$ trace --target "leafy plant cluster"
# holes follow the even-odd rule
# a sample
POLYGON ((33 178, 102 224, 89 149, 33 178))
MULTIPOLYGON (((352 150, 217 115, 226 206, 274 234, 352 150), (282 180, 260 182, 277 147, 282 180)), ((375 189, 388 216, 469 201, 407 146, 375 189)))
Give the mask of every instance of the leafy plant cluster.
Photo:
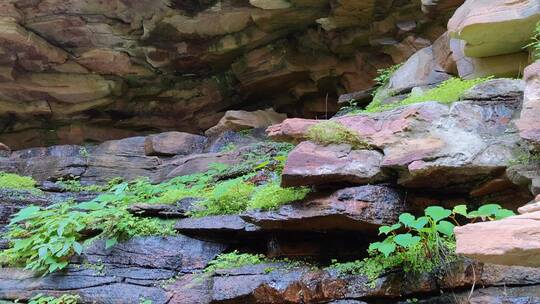
POLYGON ((443 82, 436 87, 419 94, 411 93, 408 97, 401 101, 395 103, 383 104, 381 99, 374 100, 367 106, 364 112, 370 113, 390 110, 401 106, 430 101, 434 101, 446 104, 449 104, 455 102, 460 99, 466 91, 479 84, 491 79, 491 77, 481 78, 467 80, 456 78, 452 78, 443 82))
POLYGON ((375 85, 375 89, 372 94, 373 98, 372 102, 369 104, 377 103, 381 103, 385 99, 394 95, 392 92, 383 93, 386 87, 389 83, 391 78, 398 69, 403 66, 403 62, 399 64, 396 64, 386 68, 377 70, 377 77, 374 78, 375 85))
POLYGON ((0 189, 4 189, 27 190, 37 190, 36 186, 37 182, 33 178, 19 175, 11 173, 8 173, 0 171, 0 189))
POLYGON ((28 303, 29 304, 77 304, 81 300, 80 296, 76 295, 66 294, 59 296, 61 297, 46 296, 42 294, 38 294, 30 299, 28 303))
POLYGON ((265 263, 269 261, 265 256, 261 254, 257 254, 241 253, 236 250, 229 253, 224 253, 219 255, 214 259, 208 263, 207 267, 204 269, 203 273, 208 274, 214 274, 217 270, 238 268, 244 266, 251 265, 255 265, 265 263))
POLYGON ((186 197, 195 197, 200 199, 197 210, 191 211, 191 215, 197 217, 213 215, 233 214, 252 209, 261 209, 266 210, 276 208, 286 203, 303 199, 311 191, 306 188, 282 188, 280 178, 288 154, 293 145, 272 143, 270 151, 256 148, 244 155, 245 160, 238 166, 215 165, 208 171, 204 173, 178 177, 169 182, 167 188, 156 200, 166 203, 171 203, 186 197))
MULTIPOLYGON (((130 182, 111 181, 107 186, 108 190, 89 202, 77 203, 70 201, 56 204, 46 207, 30 206, 19 211, 10 222, 9 229, 5 236, 10 241, 10 247, 1 253, 2 260, 12 265, 24 265, 28 269, 39 271, 46 274, 66 267, 72 255, 81 253, 85 246, 98 239, 103 239, 107 248, 135 236, 158 235, 174 235, 173 222, 154 218, 138 218, 128 212, 127 208, 134 203, 174 203, 183 198, 190 197, 199 198, 200 202, 191 215, 196 216, 237 213, 253 208, 268 209, 275 208, 285 203, 302 199, 310 190, 303 188, 281 188, 279 177, 288 153, 293 146, 282 144, 266 144, 251 150, 243 154, 244 162, 239 166, 212 165, 207 172, 177 177, 166 182, 153 185, 146 177, 130 182)), ((71 185, 79 191, 78 184, 71 185)))
POLYGON ((354 149, 370 149, 371 147, 369 144, 361 140, 355 131, 351 130, 345 126, 338 122, 334 121, 324 121, 309 127, 307 134, 307 138, 312 141, 322 145, 339 144, 349 144, 354 149))
POLYGON ((95 184, 89 185, 82 185, 80 181, 78 176, 71 176, 68 178, 61 178, 56 181, 57 186, 58 185, 66 191, 73 192, 104 192, 108 191, 115 186, 123 182, 121 177, 114 178, 108 181, 108 183, 104 185, 99 185, 95 184))
POLYGON ((134 236, 155 235, 170 235, 175 234, 171 222, 153 218, 137 218, 128 212, 126 208, 130 200, 129 183, 122 183, 113 188, 111 193, 101 195, 91 201, 80 203, 66 202, 55 204, 45 208, 34 206, 27 207, 18 212, 9 224, 9 229, 5 236, 10 241, 10 247, 1 253, 2 260, 12 265, 24 265, 26 269, 36 270, 45 274, 67 267, 72 254, 81 254, 84 248, 97 239, 105 239, 105 244, 108 249, 119 241, 128 239, 134 236))
POLYGON ((390 226, 383 226, 379 228, 379 235, 384 235, 386 239, 371 244, 368 249, 369 257, 363 260, 344 263, 334 262, 331 267, 342 273, 357 274, 362 274, 367 276, 369 284, 373 286, 378 278, 387 271, 400 268, 407 273, 417 274, 442 270, 450 262, 455 260, 455 239, 453 229, 459 224, 458 219, 465 219, 470 221, 483 220, 496 220, 515 215, 512 211, 504 209, 498 204, 487 204, 474 211, 468 212, 465 205, 456 206, 451 210, 438 206, 431 206, 425 209, 424 216, 416 217, 408 212, 400 215, 398 223, 390 226))
MULTIPOLYGON (((314 266, 306 261, 300 260, 293 260, 286 258, 268 258, 261 254, 241 253, 236 250, 229 253, 224 253, 219 255, 209 263, 203 271, 204 275, 213 275, 218 270, 232 269, 250 265, 255 265, 267 263, 280 263, 280 268, 290 269, 295 267, 308 266, 315 268, 314 266)), ((270 273, 276 269, 273 267, 264 268, 265 273, 270 273)))
POLYGON ((522 151, 513 159, 508 162, 509 167, 510 166, 519 165, 524 165, 539 164, 540 162, 540 152, 532 151, 527 151, 522 151))
POLYGON ((524 47, 524 48, 528 48, 532 51, 531 52, 532 59, 536 60, 540 60, 540 22, 538 22, 535 27, 534 33, 532 37, 531 38, 531 42, 524 47))

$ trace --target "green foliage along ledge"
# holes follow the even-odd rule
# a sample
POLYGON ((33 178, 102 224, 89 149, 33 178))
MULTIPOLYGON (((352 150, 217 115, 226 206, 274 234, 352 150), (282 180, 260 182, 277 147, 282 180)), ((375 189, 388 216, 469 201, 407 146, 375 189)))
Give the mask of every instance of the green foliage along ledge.
POLYGON ((415 94, 411 93, 407 98, 399 102, 386 104, 382 104, 383 100, 378 99, 371 102, 363 112, 371 113, 389 110, 402 106, 429 101, 434 101, 446 104, 452 103, 458 101, 465 92, 477 85, 491 79, 491 77, 482 78, 467 80, 456 78, 452 78, 441 83, 435 88, 426 91, 420 94, 415 94))
MULTIPOLYGON (((105 240, 106 247, 110 247, 121 241, 137 236, 162 235, 175 235, 173 227, 174 222, 155 218, 138 218, 128 212, 127 208, 135 203, 175 203, 182 198, 197 198, 201 200, 191 216, 200 216, 239 213, 251 209, 273 209, 290 202, 303 199, 311 189, 304 188, 280 188, 280 175, 288 154, 293 145, 276 143, 264 143, 245 155, 245 161, 237 166, 228 166, 221 164, 214 164, 205 172, 175 178, 159 184, 151 184, 147 178, 141 178, 131 182, 122 182, 116 179, 98 190, 106 191, 91 201, 82 203, 64 202, 45 207, 30 206, 21 210, 12 218, 5 236, 11 246, 0 254, 1 262, 16 266, 21 266, 47 274, 66 267, 74 254, 81 254, 85 246, 98 239, 105 240)), ((77 191, 86 191, 91 188, 81 185, 76 180, 68 183, 68 187, 77 191)))
POLYGON ((331 267, 342 273, 366 275, 371 286, 375 285, 376 279, 389 270, 400 269, 407 273, 417 274, 444 271, 446 266, 457 258, 455 254, 455 237, 453 231, 459 219, 474 221, 481 219, 496 220, 515 215, 512 211, 504 209, 496 204, 487 204, 474 211, 468 212, 465 205, 456 206, 451 210, 438 206, 431 206, 425 209, 424 216, 416 217, 408 212, 400 215, 398 223, 390 226, 383 226, 379 228, 379 235, 384 235, 386 239, 371 244, 368 251, 369 257, 363 260, 344 263, 334 262, 331 267))
POLYGON ((36 182, 33 178, 19 175, 11 173, 1 172, 0 170, 0 189, 4 189, 27 190, 36 190, 36 182))

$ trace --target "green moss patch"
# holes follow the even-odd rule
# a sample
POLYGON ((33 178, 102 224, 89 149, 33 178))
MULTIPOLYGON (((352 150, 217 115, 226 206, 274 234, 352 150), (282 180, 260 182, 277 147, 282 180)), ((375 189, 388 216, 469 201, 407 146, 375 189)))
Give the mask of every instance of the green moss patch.
POLYGON ((458 101, 463 95, 467 91, 477 85, 491 79, 490 77, 486 78, 481 78, 469 80, 465 80, 458 78, 452 78, 443 82, 435 88, 426 91, 420 94, 411 94, 406 98, 400 102, 388 104, 382 104, 382 100, 375 100, 367 106, 363 112, 371 113, 389 110, 399 107, 423 102, 432 101, 448 104, 458 101))
POLYGON ((370 145, 367 143, 359 139, 359 138, 355 131, 349 129, 343 125, 337 122, 333 121, 325 121, 312 126, 308 129, 307 136, 308 139, 314 142, 322 145, 339 144, 349 144, 354 149, 369 149, 370 145))
POLYGON ((28 190, 32 190, 36 189, 37 182, 33 178, 24 176, 17 175, 12 173, 0 172, 0 189, 5 189, 28 190))

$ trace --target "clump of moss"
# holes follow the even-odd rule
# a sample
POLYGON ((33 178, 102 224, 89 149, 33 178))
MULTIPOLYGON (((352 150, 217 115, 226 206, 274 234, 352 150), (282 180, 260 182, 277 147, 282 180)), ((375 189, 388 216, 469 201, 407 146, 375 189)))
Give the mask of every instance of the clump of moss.
POLYGON ((267 184, 257 187, 248 204, 248 209, 259 209, 266 210, 275 209, 286 203, 302 200, 311 191, 307 188, 282 188, 278 179, 267 184))
POLYGON ((491 77, 482 78, 467 80, 456 78, 452 78, 445 81, 435 88, 426 91, 420 94, 411 93, 408 97, 401 101, 396 103, 384 104, 379 100, 375 100, 367 106, 364 112, 379 112, 396 108, 402 106, 418 103, 429 101, 435 101, 441 103, 447 104, 455 102, 459 100, 467 90, 468 90, 479 84, 491 79, 491 77))
POLYGON ((207 274, 212 274, 221 269, 229 269, 236 268, 249 265, 255 265, 264 263, 268 261, 264 255, 260 254, 256 254, 240 253, 236 250, 235 251, 218 255, 215 259, 209 262, 207 267, 202 271, 207 274))
POLYGON ((5 189, 28 190, 35 190, 37 182, 33 178, 25 176, 21 176, 16 174, 3 172, 0 172, 0 189, 5 189))
POLYGON ((310 127, 307 133, 307 138, 312 141, 322 145, 341 144, 349 144, 354 149, 368 149, 372 147, 369 144, 359 139, 358 135, 354 131, 349 129, 343 125, 337 122, 333 121, 325 121, 310 127))
POLYGON ((540 152, 532 151, 527 151, 521 151, 516 155, 514 159, 509 160, 508 164, 509 166, 524 165, 529 165, 536 164, 540 163, 540 152))

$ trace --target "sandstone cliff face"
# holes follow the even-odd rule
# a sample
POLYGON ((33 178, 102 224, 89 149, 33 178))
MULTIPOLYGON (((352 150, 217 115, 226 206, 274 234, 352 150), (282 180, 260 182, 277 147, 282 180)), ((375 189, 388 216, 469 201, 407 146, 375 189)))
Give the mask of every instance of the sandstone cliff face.
MULTIPOLYGON (((117 177, 130 182, 142 177, 154 184, 210 170, 216 163, 233 166, 234 170, 212 177, 211 184, 253 173, 247 182, 255 188, 274 178, 284 186, 301 186, 312 191, 307 197, 269 210, 251 209, 225 215, 193 216, 202 197, 184 197, 173 202, 163 202, 159 192, 156 201, 132 202, 122 210, 140 220, 166 219, 174 222, 168 236, 138 236, 109 248, 100 240, 70 258, 66 270, 45 276, 17 268, 0 268, 0 301, 26 301, 41 292, 48 295, 77 294, 83 303, 203 304, 208 303, 322 303, 345 304, 388 303, 540 303, 539 242, 540 166, 535 158, 516 164, 521 152, 540 153, 540 112, 539 65, 531 60, 524 48, 540 15, 537 1, 431 0, 8 0, 0 3, 0 170, 33 177, 37 182, 37 190, 0 189, 0 231, 7 231, 10 217, 28 204, 45 207, 65 201, 88 202, 103 194, 101 188, 71 189, 61 181, 72 178, 85 185, 102 185, 117 177), (448 263, 440 271, 413 275, 394 268, 369 284, 367 275, 340 273, 328 265, 331 259, 364 259, 369 243, 380 238, 378 228, 396 223, 403 212, 418 214, 427 206, 479 205, 493 201, 513 210, 536 197, 534 201, 518 210, 524 214, 499 221, 471 224, 456 228, 457 252, 464 256, 448 263), (467 79, 496 76, 465 91, 460 99, 450 104, 429 100, 377 112, 330 116, 351 99, 361 105, 371 99, 377 69, 404 62, 377 92, 383 105, 394 105, 410 94, 423 92, 454 76, 467 79), (238 249, 267 256, 313 259, 314 265, 277 260, 207 273, 201 273, 217 255, 238 249), (362 148, 346 142, 326 144, 310 140, 309 129, 327 117, 343 126, 363 143, 362 148), (244 166, 252 155, 284 157, 268 139, 296 144, 279 174, 244 166)), ((11 246, 0 237, 1 249, 11 246)))
POLYGON ((220 1, 200 0, 178 1, 122 0, 103 1, 47 0, 40 1, 11 0, 0 3, 0 141, 17 148, 64 143, 79 143, 84 140, 99 141, 170 129, 199 133, 213 126, 227 109, 243 107, 252 109, 274 107, 278 112, 313 117, 335 112, 337 97, 343 93, 370 89, 377 69, 403 61, 416 51, 428 45, 444 32, 448 11, 458 5, 460 1, 426 1, 430 15, 423 14, 420 1, 390 1, 386 0, 354 1, 341 0, 287 1, 220 1))

